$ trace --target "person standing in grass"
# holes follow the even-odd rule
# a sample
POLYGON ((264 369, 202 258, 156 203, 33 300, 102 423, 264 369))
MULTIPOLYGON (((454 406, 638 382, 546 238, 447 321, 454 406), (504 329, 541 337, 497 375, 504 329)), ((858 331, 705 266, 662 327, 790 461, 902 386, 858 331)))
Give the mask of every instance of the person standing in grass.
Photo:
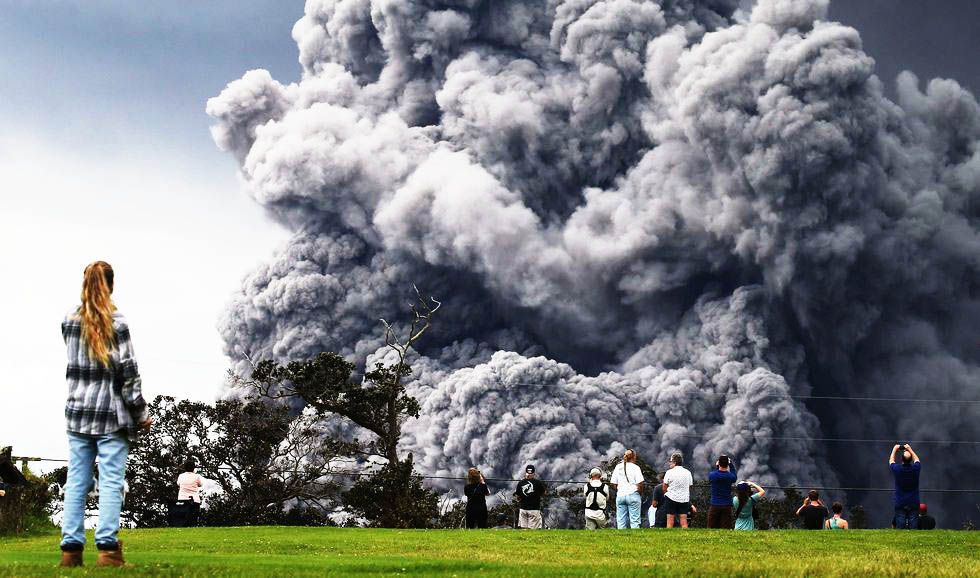
POLYGON ((824 527, 824 522, 827 517, 827 509, 820 500, 818 490, 810 490, 802 505, 796 512, 797 517, 803 518, 803 528, 809 530, 818 530, 824 527))
POLYGON ((641 523, 641 496, 644 480, 642 472, 636 463, 637 459, 635 451, 628 448, 624 454, 623 461, 614 468, 609 484, 617 491, 616 503, 617 507, 617 529, 623 529, 631 528, 639 530, 641 523))
POLYGON ((917 529, 919 499, 919 481, 921 469, 921 464, 919 458, 908 444, 896 444, 891 452, 889 460, 889 466, 894 478, 894 503, 895 513, 894 524, 897 529, 917 529), (896 463, 899 459, 900 455, 901 464, 896 463))
POLYGON ((514 493, 518 497, 519 507, 518 527, 528 529, 541 529, 543 525, 543 517, 541 511, 541 501, 546 492, 546 486, 535 477, 535 465, 527 465, 525 469, 525 479, 518 483, 514 493))
POLYGON ((690 489, 693 484, 693 477, 689 470, 683 467, 683 455, 678 452, 672 455, 670 461, 670 469, 665 473, 663 485, 665 490, 667 513, 666 528, 674 527, 675 519, 679 519, 680 527, 688 528, 688 515, 691 510, 690 489))
POLYGON ((123 566, 122 544, 117 537, 123 497, 126 464, 130 442, 141 428, 148 428, 153 421, 148 416, 127 322, 110 299, 114 285, 114 272, 108 263, 98 261, 87 266, 84 272, 80 306, 67 315, 62 324, 62 333, 67 349, 67 378, 68 392, 65 410, 69 443, 69 461, 65 494, 61 547, 62 553, 61 567, 82 566, 82 553, 86 539, 84 525, 86 496, 93 483, 93 469, 97 457, 99 470, 98 524, 95 535, 99 566, 123 566))
POLYGON ((203 484, 203 478, 196 471, 196 463, 193 458, 189 458, 182 464, 182 471, 177 478, 178 494, 177 500, 185 503, 186 509, 186 517, 184 521, 186 525, 192 527, 197 525, 201 502, 200 489, 203 484))
POLYGON ((843 507, 840 502, 834 502, 832 505, 833 516, 824 522, 824 528, 832 530, 845 530, 849 529, 849 525, 847 521, 842 518, 843 507))
POLYGON ((757 503, 765 494, 765 489, 751 481, 743 481, 736 486, 736 494, 732 499, 732 504, 734 511, 735 524, 734 530, 755 530, 753 511, 757 503))
POLYGON ((732 487, 737 479, 737 474, 733 460, 727 455, 721 455, 716 462, 714 470, 709 473, 708 478, 710 486, 710 504, 707 516, 707 527, 730 529, 733 521, 732 514, 732 487))
POLYGON ((484 529, 489 527, 488 520, 488 512, 486 499, 490 492, 483 475, 477 468, 472 467, 468 470, 467 483, 464 488, 464 494, 467 498, 465 514, 465 527, 469 529, 484 529))
POLYGON ((602 474, 601 470, 597 468, 593 468, 590 472, 590 481, 584 486, 585 504, 585 530, 604 529, 607 524, 606 508, 608 492, 608 485, 602 481, 602 474))

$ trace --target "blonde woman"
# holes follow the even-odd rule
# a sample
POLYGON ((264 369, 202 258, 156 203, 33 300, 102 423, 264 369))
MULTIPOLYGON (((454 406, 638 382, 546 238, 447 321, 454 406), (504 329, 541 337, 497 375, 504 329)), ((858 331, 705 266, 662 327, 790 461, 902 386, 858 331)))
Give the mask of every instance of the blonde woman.
POLYGON ((624 454, 622 462, 615 467, 609 483, 617 492, 616 504, 617 508, 617 529, 640 528, 640 518, 641 496, 643 489, 644 480, 641 470, 636 463, 637 459, 636 451, 628 448, 624 454))
POLYGON ((80 305, 66 316, 62 324, 62 332, 67 350, 67 377, 68 393, 65 409, 69 442, 69 461, 65 497, 61 544, 62 556, 61 567, 81 566, 85 541, 84 520, 86 494, 93 483, 93 469, 97 457, 99 470, 99 518, 95 535, 99 566, 120 566, 124 564, 122 545, 117 538, 129 444, 140 428, 147 428, 151 423, 141 391, 141 382, 133 352, 128 325, 124 317, 117 312, 111 298, 114 284, 114 272, 108 263, 97 261, 85 267, 80 305))

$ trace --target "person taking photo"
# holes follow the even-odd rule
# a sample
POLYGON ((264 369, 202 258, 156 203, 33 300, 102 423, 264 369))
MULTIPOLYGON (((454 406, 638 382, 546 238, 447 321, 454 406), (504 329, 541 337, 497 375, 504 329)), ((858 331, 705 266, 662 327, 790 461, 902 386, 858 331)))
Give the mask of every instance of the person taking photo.
POLYGON ((827 509, 820 500, 818 490, 810 490, 803 503, 796 512, 797 517, 803 518, 803 528, 809 530, 818 530, 824 527, 824 521, 827 517, 827 509))
POLYGON ((514 494, 518 497, 519 507, 518 527, 526 529, 541 529, 543 525, 543 517, 541 511, 541 501, 546 492, 546 486, 535 477, 535 465, 527 465, 525 469, 525 479, 518 482, 514 494))
POLYGON ((919 490, 919 483, 921 468, 920 459, 908 443, 894 445, 889 458, 889 466, 894 478, 894 502, 895 516, 894 521, 896 529, 918 529, 918 508, 920 503, 919 490))
POLYGON ((707 516, 707 527, 730 529, 733 522, 732 511, 732 488, 738 478, 734 462, 728 455, 720 455, 716 462, 715 469, 710 472, 708 476, 710 487, 710 504, 707 516))

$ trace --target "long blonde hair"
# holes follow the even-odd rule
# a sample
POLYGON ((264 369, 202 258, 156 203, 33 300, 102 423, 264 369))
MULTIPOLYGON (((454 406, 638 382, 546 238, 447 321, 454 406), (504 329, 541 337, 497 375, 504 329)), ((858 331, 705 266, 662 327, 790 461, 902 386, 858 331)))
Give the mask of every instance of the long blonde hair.
POLYGON ((91 359, 105 366, 110 364, 110 351, 115 347, 116 338, 112 315, 116 308, 111 299, 114 279, 114 273, 111 265, 103 261, 97 261, 85 267, 81 296, 81 305, 78 311, 81 321, 82 338, 91 359))

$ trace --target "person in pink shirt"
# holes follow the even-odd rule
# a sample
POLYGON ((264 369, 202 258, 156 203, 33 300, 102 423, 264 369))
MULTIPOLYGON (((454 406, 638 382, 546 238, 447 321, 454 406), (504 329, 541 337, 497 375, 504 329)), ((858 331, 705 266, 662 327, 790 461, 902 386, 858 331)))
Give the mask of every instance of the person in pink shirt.
POLYGON ((200 488, 203 484, 203 477, 196 473, 196 463, 192 458, 188 458, 184 463, 182 467, 182 472, 177 479, 177 484, 179 488, 177 501, 186 502, 187 511, 186 526, 196 526, 201 503, 200 488))

